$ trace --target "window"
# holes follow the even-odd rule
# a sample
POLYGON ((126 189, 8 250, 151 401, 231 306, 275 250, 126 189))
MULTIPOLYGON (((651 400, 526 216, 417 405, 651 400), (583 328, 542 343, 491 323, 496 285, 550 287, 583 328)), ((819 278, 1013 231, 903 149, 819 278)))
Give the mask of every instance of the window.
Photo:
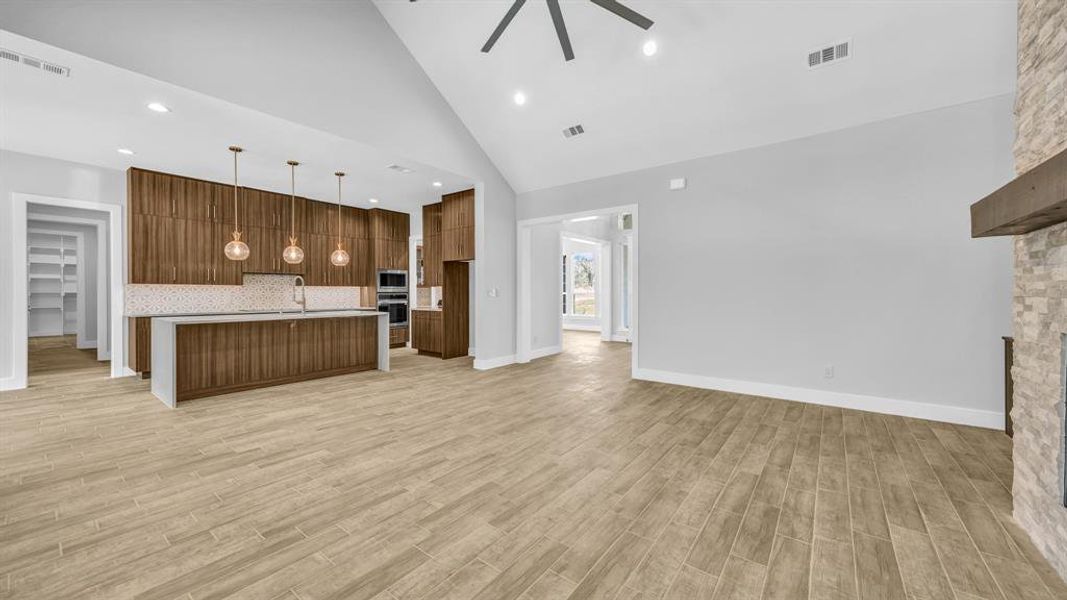
POLYGON ((562 267, 561 271, 562 275, 562 314, 568 314, 568 305, 567 301, 568 289, 568 258, 567 254, 562 254, 562 267))
POLYGON ((596 290, 597 282, 598 254, 595 250, 585 251, 575 251, 563 254, 561 271, 562 275, 562 314, 570 316, 597 317, 597 297, 596 290))
POLYGON ((632 275, 631 266, 631 246, 628 240, 621 246, 621 276, 622 280, 621 289, 621 302, 622 300, 621 314, 622 328, 629 330, 631 327, 631 302, 632 286, 631 279, 632 275))
POLYGON ((573 288, 571 310, 570 315, 597 316, 596 287, 596 256, 590 252, 579 252, 572 255, 573 288))

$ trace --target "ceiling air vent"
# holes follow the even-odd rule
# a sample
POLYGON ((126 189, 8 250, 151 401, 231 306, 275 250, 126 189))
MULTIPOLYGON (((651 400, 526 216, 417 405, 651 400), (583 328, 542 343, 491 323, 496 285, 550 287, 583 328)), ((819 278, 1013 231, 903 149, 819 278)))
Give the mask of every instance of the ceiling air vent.
POLYGON ((565 138, 571 138, 585 133, 584 127, 580 124, 578 124, 567 128, 563 130, 563 134, 565 138))
POLYGON ((18 62, 25 66, 52 74, 66 77, 70 77, 70 69, 66 67, 21 54, 5 48, 0 48, 0 59, 18 62))
POLYGON ((409 174, 414 172, 414 170, 410 168, 401 165, 394 164, 387 166, 387 169, 395 171, 399 173, 405 174, 409 174))
POLYGON ((851 57, 851 40, 845 40, 827 46, 809 51, 807 61, 809 69, 817 68, 828 64, 842 61, 851 57))

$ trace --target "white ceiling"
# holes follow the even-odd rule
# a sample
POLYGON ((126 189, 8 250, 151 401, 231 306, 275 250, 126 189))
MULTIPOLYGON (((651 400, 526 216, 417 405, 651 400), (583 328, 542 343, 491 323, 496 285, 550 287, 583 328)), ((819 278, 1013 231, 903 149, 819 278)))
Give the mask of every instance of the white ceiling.
POLYGON ((421 205, 439 200, 440 193, 470 188, 471 183, 456 175, 357 142, 258 112, 0 30, 0 46, 72 68, 70 77, 58 77, 6 60, 0 60, 0 148, 121 170, 134 166, 227 183, 233 181, 232 156, 226 148, 234 143, 245 148, 240 158, 241 185, 287 193, 290 187, 287 159, 298 159, 296 194, 334 202, 338 191, 334 171, 344 171, 343 204, 369 207, 368 198, 379 198, 379 207, 416 213, 421 205), (173 109, 169 114, 157 114, 146 109, 147 102, 159 101, 173 109), (385 169, 392 163, 414 168, 415 173, 404 175, 385 169), (134 157, 118 154, 119 146, 135 150, 134 157), (443 188, 431 187, 434 180, 443 182, 443 188))
POLYGON ((1015 91, 1016 7, 1015 0, 872 0, 728 2, 691 0, 623 1, 656 22, 647 33, 585 0, 564 0, 561 4, 577 59, 565 63, 544 1, 529 0, 488 56, 479 50, 512 0, 459 1, 451 0, 374 0, 384 16, 515 190, 522 192, 791 139, 1015 91), (811 71, 805 63, 808 50, 852 37, 853 59, 811 71), (649 37, 658 41, 659 54, 648 60, 640 48, 649 37), (588 133, 568 140, 560 131, 580 122, 588 133), (529 100, 522 108, 511 102, 514 91, 522 89, 529 100))

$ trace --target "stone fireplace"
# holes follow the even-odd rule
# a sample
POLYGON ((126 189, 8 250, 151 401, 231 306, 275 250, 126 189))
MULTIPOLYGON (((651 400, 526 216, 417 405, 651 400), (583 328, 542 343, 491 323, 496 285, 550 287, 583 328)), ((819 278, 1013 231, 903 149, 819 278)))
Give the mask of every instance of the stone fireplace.
MULTIPOLYGON (((1067 509, 1065 505, 1065 381, 1065 335, 1067 331, 1067 223, 1063 222, 1015 237, 1014 296, 1014 404, 1012 412, 1015 433, 1013 439, 1014 474, 1013 493, 1015 518, 1059 575, 1067 580, 1067 509)), ((1020 0, 1018 12, 1019 46, 1015 149, 1016 170, 1021 175, 1067 148, 1067 2, 1052 0, 1020 0)))

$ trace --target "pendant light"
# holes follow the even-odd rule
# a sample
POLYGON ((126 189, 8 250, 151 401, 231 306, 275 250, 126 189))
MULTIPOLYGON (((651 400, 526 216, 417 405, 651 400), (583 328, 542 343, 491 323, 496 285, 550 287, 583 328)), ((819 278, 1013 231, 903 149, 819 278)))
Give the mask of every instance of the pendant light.
POLYGON ((238 224, 238 154, 244 150, 240 147, 236 146, 230 146, 229 149, 233 154, 234 160, 234 213, 235 223, 232 235, 233 239, 226 244, 224 251, 225 255, 229 260, 240 261, 246 260, 250 254, 249 248, 245 242, 241 240, 241 234, 238 224))
POLYGON ((300 164, 296 161, 290 160, 286 162, 291 167, 291 205, 290 209, 291 219, 291 226, 289 238, 289 244, 283 251, 283 260, 289 264, 300 264, 303 260, 304 256, 304 252, 299 246, 295 231, 295 167, 300 164))
POLYGON ((336 249, 330 254, 330 262, 335 266, 342 267, 348 265, 350 261, 350 255, 343 249, 342 236, 341 205, 341 179, 346 174, 343 172, 335 172, 338 179, 338 199, 337 203, 338 215, 338 236, 336 244, 336 249))

